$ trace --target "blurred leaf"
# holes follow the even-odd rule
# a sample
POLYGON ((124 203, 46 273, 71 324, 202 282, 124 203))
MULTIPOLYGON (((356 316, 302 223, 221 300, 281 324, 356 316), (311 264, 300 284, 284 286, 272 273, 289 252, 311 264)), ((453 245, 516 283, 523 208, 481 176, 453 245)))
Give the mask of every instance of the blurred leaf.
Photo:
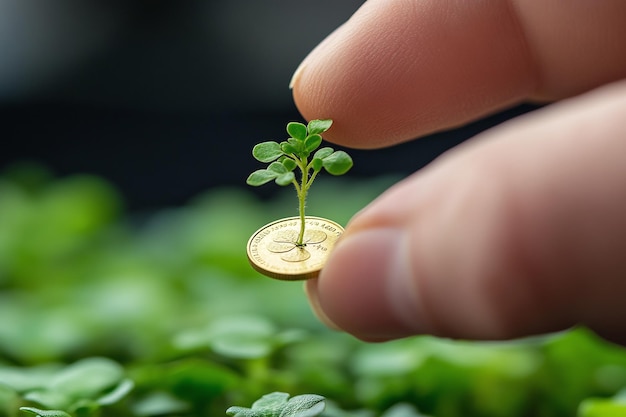
POLYGON ((133 381, 129 379, 124 379, 112 390, 101 397, 97 398, 96 403, 103 406, 111 405, 119 401, 129 393, 133 389, 134 385, 133 381))
POLYGON ((375 411, 362 408, 358 409, 345 410, 338 406, 335 402, 331 400, 326 400, 326 407, 322 415, 324 417, 375 417, 379 415, 375 411))
POLYGON ((52 409, 69 409, 75 399, 74 399, 63 393, 45 389, 40 390, 35 390, 27 393, 22 397, 28 401, 52 409))
POLYGON ((413 405, 406 403, 400 403, 393 406, 384 412, 384 414, 380 417, 429 417, 425 415, 420 413, 413 405))
POLYGON ((582 402, 578 410, 577 417, 626 417, 626 402, 622 401, 616 401, 612 399, 606 399, 594 398, 592 399, 588 399, 582 402))
POLYGON ((57 374, 50 382, 49 389, 62 393, 72 398, 88 398, 95 399, 106 391, 112 389, 124 379, 124 370, 118 363, 106 358, 87 358, 70 365, 57 374))
POLYGON ((269 355, 272 351, 275 344, 274 340, 276 333, 276 329, 272 323, 258 316, 224 317, 214 322, 211 326, 208 333, 212 348, 218 353, 228 357, 244 359, 260 358, 269 355))
POLYGON ((3 385, 7 386, 18 392, 24 392, 45 386, 50 378, 58 372, 60 366, 51 364, 32 367, 0 366, 0 386, 3 385))
POLYGON ((72 405, 69 409, 69 411, 73 416, 78 417, 92 417, 96 415, 101 410, 100 404, 90 399, 80 399, 75 402, 72 405))
POLYGON ((417 369, 430 354, 430 351, 420 348, 420 344, 415 343, 416 339, 409 339, 378 345, 366 345, 361 347, 352 359, 352 367, 355 373, 363 375, 374 376, 392 376, 405 375, 412 372, 417 369))
POLYGON ((92 410, 102 405, 109 405, 117 401, 129 392, 132 387, 132 382, 122 379, 124 371, 120 365, 108 359, 102 358, 86 358, 62 369, 42 384, 42 387, 31 390, 24 395, 24 399, 52 409, 78 410, 79 408, 92 410))
POLYGON ((135 404, 132 411, 137 415, 142 416, 157 416, 173 414, 187 414, 189 408, 189 404, 174 397, 166 392, 155 392, 144 398, 135 404))

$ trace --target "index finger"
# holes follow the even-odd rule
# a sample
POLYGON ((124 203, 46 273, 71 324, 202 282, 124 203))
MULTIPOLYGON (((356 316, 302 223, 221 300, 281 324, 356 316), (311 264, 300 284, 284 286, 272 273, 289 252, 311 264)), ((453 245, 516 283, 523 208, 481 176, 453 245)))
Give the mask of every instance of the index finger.
POLYGON ((302 63, 292 80, 294 101, 305 118, 331 118, 335 121, 333 129, 327 133, 327 139, 340 144, 360 148, 374 148, 394 144, 436 131, 453 127, 529 98, 552 99, 573 95, 626 76, 626 26, 623 19, 626 14, 626 3, 621 0, 605 0, 601 5, 589 2, 525 1, 492 0, 476 2, 456 0, 423 1, 405 0, 368 0, 353 17, 318 46, 302 63))

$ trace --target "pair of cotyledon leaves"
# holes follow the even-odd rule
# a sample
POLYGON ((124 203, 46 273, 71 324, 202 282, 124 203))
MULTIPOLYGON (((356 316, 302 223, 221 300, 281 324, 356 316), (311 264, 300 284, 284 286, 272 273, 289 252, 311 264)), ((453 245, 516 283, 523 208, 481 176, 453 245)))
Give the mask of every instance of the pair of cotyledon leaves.
POLYGON ((284 186, 291 184, 295 178, 294 169, 300 164, 304 165, 304 161, 308 162, 304 168, 308 171, 318 172, 323 168, 332 175, 343 175, 352 167, 353 162, 350 156, 344 151, 337 151, 329 147, 324 147, 316 151, 312 159, 308 161, 309 156, 321 145, 322 139, 321 134, 329 129, 332 124, 332 120, 327 119, 323 120, 312 120, 306 125, 296 122, 287 123, 287 132, 290 136, 287 140, 280 143, 273 141, 258 143, 253 149, 253 155, 257 160, 271 164, 265 169, 261 169, 254 172, 247 179, 247 185, 259 186, 273 180, 279 185, 284 186))

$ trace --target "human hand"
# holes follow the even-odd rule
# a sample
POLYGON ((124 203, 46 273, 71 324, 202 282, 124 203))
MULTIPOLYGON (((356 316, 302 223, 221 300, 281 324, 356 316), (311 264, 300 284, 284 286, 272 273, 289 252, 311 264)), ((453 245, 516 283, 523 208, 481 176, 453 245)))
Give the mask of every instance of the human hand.
POLYGON ((396 185, 351 220, 319 278, 306 282, 311 305, 322 320, 367 341, 379 341, 424 333, 457 338, 497 339, 518 337, 563 329, 576 324, 585 324, 607 338, 626 343, 626 198, 626 81, 614 82, 626 76, 626 3, 621 0, 587 3, 491 1, 478 2, 446 1, 368 0, 358 12, 308 56, 293 77, 295 103, 306 118, 329 117, 336 123, 325 139, 361 149, 387 146, 441 129, 453 127, 522 100, 552 100, 573 97, 490 130, 452 150, 421 171, 396 185), (592 93, 581 93, 605 85, 592 93))

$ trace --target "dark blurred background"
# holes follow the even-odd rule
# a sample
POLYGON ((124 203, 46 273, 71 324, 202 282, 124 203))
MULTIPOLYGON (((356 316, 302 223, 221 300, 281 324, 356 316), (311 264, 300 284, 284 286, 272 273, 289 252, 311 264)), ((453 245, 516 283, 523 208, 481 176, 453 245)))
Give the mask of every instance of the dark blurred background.
MULTIPOLYGON (((265 0, 197 0, 181 1, 145 0, 47 0, 0 0, 0 173, 23 161, 39 163, 59 176, 82 172, 99 175, 112 182, 121 192, 132 211, 181 204, 206 188, 224 185, 244 186, 247 175, 259 165, 250 155, 251 146, 263 140, 285 140, 284 123, 300 119, 287 85, 298 64, 320 40, 347 19, 364 2, 355 0, 265 0)), ((383 174, 408 175, 452 146, 490 126, 530 109, 523 105, 455 130, 384 150, 351 152, 356 162, 351 177, 371 177, 383 174)), ((255 192, 271 194, 270 187, 255 192)))

